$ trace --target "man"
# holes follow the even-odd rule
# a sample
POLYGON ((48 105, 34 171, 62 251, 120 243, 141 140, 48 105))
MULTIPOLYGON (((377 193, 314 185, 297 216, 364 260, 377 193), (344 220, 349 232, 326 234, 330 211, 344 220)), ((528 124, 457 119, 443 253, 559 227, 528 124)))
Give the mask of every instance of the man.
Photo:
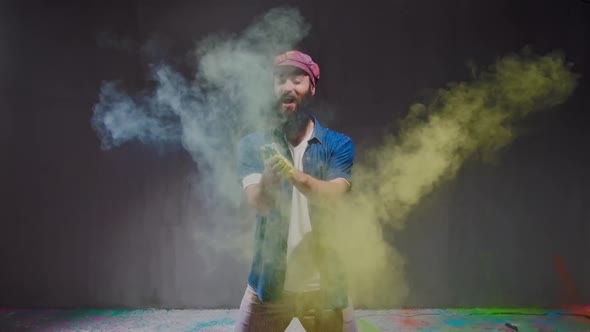
POLYGON ((346 136, 321 126, 319 122, 311 113, 312 104, 320 74, 319 67, 308 55, 298 51, 290 51, 276 57, 274 61, 274 94, 276 98, 276 108, 271 116, 275 117, 274 128, 268 131, 251 134, 241 139, 239 147, 239 173, 248 204, 257 214, 255 255, 248 280, 248 285, 240 306, 240 317, 236 325, 236 331, 284 331, 294 317, 298 318, 307 332, 356 331, 352 305, 347 295, 344 274, 339 260, 323 239, 328 236, 330 227, 344 227, 328 217, 331 204, 350 190, 354 151, 352 140, 346 136))

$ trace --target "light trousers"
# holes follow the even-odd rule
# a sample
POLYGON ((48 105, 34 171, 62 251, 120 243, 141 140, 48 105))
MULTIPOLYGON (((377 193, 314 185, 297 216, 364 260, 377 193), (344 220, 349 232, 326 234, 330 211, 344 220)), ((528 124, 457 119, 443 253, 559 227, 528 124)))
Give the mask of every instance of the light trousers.
POLYGON ((271 302, 262 302, 253 288, 248 285, 240 305, 239 317, 235 327, 235 332, 283 332, 288 326, 293 318, 298 318, 306 332, 357 332, 353 308, 350 300, 347 308, 342 309, 323 309, 320 291, 314 291, 298 293, 284 292, 279 300, 271 302))

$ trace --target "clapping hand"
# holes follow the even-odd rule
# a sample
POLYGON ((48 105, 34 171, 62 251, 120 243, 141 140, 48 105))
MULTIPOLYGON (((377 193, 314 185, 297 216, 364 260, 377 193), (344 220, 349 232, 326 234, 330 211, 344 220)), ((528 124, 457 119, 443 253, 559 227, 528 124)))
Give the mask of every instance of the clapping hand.
POLYGON ((265 172, 269 172, 271 177, 276 177, 277 176, 285 180, 290 180, 294 177, 295 169, 292 163, 278 151, 275 143, 265 145, 261 148, 263 153, 265 168, 265 172))

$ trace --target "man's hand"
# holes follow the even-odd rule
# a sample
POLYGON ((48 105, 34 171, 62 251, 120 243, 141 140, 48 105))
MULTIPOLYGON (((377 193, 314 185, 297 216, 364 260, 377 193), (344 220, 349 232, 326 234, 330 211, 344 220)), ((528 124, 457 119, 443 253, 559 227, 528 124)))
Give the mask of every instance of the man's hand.
POLYGON ((273 190, 277 188, 280 182, 280 176, 274 172, 272 168, 273 166, 274 165, 270 162, 272 157, 267 159, 264 162, 264 169, 262 175, 261 183, 264 188, 268 190, 273 189, 273 190))
POLYGON ((277 148, 276 143, 266 144, 261 147, 261 152, 263 156, 265 169, 262 177, 267 179, 267 181, 276 183, 280 179, 290 181, 294 177, 295 169, 290 161, 285 157, 281 154, 277 148))
POLYGON ((273 173, 279 176, 283 179, 288 181, 292 180, 295 173, 295 169, 290 161, 283 156, 279 154, 269 157, 269 164, 273 173))

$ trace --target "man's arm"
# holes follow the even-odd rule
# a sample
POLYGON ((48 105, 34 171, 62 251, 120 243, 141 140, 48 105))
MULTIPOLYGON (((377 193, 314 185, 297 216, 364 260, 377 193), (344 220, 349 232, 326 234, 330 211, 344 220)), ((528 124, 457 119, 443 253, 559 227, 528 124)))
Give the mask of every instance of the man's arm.
POLYGON ((294 169, 294 168, 287 159, 281 156, 274 156, 270 161, 272 171, 290 182, 303 194, 312 202, 319 203, 332 200, 337 198, 350 190, 350 184, 351 174, 354 157, 354 146, 351 140, 347 139, 335 150, 327 166, 327 180, 323 180, 317 179, 308 174, 294 169))
POLYGON ((269 167, 265 164, 265 168, 259 182, 247 185, 244 189, 248 205, 254 209, 257 215, 264 215, 268 213, 275 203, 274 199, 278 185, 278 177, 271 172, 269 167))
POLYGON ((327 181, 317 179, 308 174, 296 170, 291 181, 294 186, 311 201, 316 202, 328 201, 337 198, 350 190, 350 184, 343 178, 339 178, 327 181))
POLYGON ((261 153, 258 149, 260 143, 258 137, 250 135, 240 140, 238 147, 238 173, 244 193, 247 205, 253 209, 257 214, 262 215, 267 213, 274 205, 274 194, 273 189, 275 186, 276 179, 269 174, 268 166, 262 160, 261 153))

